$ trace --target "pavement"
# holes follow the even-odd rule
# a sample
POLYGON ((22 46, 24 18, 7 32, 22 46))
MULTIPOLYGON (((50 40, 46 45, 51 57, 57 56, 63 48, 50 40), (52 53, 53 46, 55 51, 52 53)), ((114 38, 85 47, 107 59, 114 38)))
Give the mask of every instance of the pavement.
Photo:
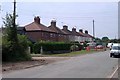
POLYGON ((46 65, 56 62, 68 59, 72 58, 70 57, 32 57, 32 60, 31 61, 27 61, 13 62, 15 63, 11 62, 3 63, 2 65, 2 69, 1 70, 3 74, 5 73, 12 72, 16 70, 20 70, 34 67, 39 66, 46 65))

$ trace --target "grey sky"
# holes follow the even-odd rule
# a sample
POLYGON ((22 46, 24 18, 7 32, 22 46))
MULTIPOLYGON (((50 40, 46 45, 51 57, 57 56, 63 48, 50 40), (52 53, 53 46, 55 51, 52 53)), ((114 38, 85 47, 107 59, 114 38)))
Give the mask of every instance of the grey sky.
MULTIPOLYGON (((88 30, 91 35, 92 35, 92 21, 94 18, 95 22, 95 35, 100 38, 104 36, 108 36, 110 38, 117 38, 118 34, 118 3, 116 2, 18 2, 17 5, 17 13, 19 17, 17 19, 17 23, 21 26, 23 26, 27 24, 32 22, 34 17, 35 16, 37 15, 41 17, 41 23, 42 23, 47 26, 51 25, 50 24, 50 22, 54 17, 57 21, 57 24, 59 28, 63 28, 62 27, 63 24, 67 24, 69 26, 69 30, 73 29, 72 28, 72 27, 76 27, 78 32, 79 29, 88 30)), ((12 4, 14 3, 4 2, 3 2, 1 7, 2 9, 2 17, 4 17, 6 13, 6 12, 10 13, 13 11, 13 7, 12 4)))

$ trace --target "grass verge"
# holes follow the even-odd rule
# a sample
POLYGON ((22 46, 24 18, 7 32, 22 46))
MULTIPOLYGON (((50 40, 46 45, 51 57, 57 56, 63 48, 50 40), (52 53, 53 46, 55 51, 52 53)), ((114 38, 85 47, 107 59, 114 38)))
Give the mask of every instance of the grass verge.
POLYGON ((55 53, 57 54, 31 54, 32 57, 71 57, 84 54, 89 54, 102 51, 104 50, 95 51, 97 50, 92 50, 88 51, 84 50, 80 50, 82 51, 78 51, 67 53, 63 53, 59 54, 55 53))

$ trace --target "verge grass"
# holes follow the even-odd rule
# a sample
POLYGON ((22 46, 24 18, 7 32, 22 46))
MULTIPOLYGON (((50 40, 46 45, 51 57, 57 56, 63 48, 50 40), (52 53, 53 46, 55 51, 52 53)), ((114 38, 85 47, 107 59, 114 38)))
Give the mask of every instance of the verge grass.
POLYGON ((56 54, 58 53, 50 54, 31 54, 32 57, 71 57, 80 55, 89 54, 102 51, 104 50, 95 51, 97 50, 91 50, 89 51, 83 50, 79 51, 76 51, 68 53, 64 53, 56 54))

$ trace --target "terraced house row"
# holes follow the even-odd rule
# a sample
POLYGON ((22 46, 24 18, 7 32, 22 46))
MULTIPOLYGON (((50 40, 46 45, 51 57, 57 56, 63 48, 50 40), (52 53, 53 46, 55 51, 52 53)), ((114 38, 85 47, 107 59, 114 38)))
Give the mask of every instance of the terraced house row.
POLYGON ((69 29, 68 31, 68 26, 66 25, 63 26, 63 29, 60 29, 60 28, 56 26, 56 20, 52 20, 51 23, 51 25, 50 26, 46 26, 42 24, 41 23, 39 16, 36 17, 34 17, 34 22, 31 23, 26 25, 23 27, 19 27, 18 29, 18 33, 23 34, 25 34, 30 40, 34 42, 42 40, 43 41, 54 41, 59 42, 74 41, 82 42, 87 41, 92 41, 93 37, 89 34, 87 33, 89 32, 87 31, 86 29, 84 34, 82 29, 80 29, 78 33, 76 30, 77 29, 73 27, 71 32, 69 29))

